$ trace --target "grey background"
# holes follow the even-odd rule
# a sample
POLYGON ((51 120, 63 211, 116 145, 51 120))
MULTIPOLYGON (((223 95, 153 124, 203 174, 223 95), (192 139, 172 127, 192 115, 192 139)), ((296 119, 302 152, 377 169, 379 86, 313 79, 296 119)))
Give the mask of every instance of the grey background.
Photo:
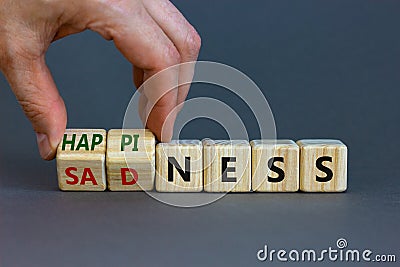
MULTIPOLYGON (((352 248, 369 248, 378 253, 394 253, 399 257, 399 182, 398 156, 400 64, 400 1, 223 1, 173 1, 202 35, 203 45, 199 59, 218 61, 234 66, 249 75, 266 94, 275 116, 278 137, 295 139, 319 137, 341 139, 349 146, 349 191, 343 194, 231 194, 211 205, 193 209, 174 208, 157 202, 143 193, 64 193, 57 190, 55 162, 45 162, 39 159, 34 136, 4 78, 0 76, 0 184, 0 266, 237 266, 276 265, 269 262, 260 263, 256 259, 256 251, 266 244, 273 248, 324 248, 335 245, 337 238, 344 237, 352 248)), ((112 45, 94 33, 86 32, 55 43, 50 49, 47 59, 68 108, 68 127, 120 128, 126 106, 133 92, 130 66, 112 45)), ((219 126, 211 123, 206 129, 197 126, 207 123, 204 119, 185 128, 181 136, 188 138, 217 137, 225 135, 219 126)), ((203 93, 200 86, 192 90, 190 97, 214 92, 206 86, 203 93)), ((216 90, 218 97, 225 98, 224 92, 216 90)))

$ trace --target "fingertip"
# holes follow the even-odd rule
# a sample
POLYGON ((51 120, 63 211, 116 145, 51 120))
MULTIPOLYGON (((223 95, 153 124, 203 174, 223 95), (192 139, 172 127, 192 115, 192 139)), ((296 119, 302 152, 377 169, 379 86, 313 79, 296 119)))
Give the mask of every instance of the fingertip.
POLYGON ((43 109, 39 114, 42 114, 42 118, 39 120, 32 119, 31 121, 36 134, 38 147, 40 155, 44 160, 51 160, 55 158, 58 146, 61 141, 63 136, 65 132, 67 121, 67 115, 66 108, 63 101, 61 97, 60 97, 55 101, 48 107, 43 109))
POLYGON ((163 142, 170 142, 172 138, 173 132, 173 124, 172 126, 168 126, 164 123, 163 122, 158 120, 154 121, 152 120, 148 120, 146 127, 147 128, 153 132, 156 137, 158 141, 163 142))
POLYGON ((170 111, 156 108, 154 108, 149 115, 146 123, 146 127, 152 131, 160 142, 170 142, 172 138, 173 134, 174 125, 176 117, 176 108, 170 111))
POLYGON ((51 144, 47 135, 43 133, 36 133, 37 142, 40 155, 42 159, 46 160, 50 160, 54 159, 56 152, 56 148, 53 148, 51 144))
POLYGON ((160 138, 159 140, 162 142, 167 143, 171 141, 173 134, 173 124, 172 127, 168 127, 168 129, 164 131, 164 127, 163 130, 161 131, 160 138))

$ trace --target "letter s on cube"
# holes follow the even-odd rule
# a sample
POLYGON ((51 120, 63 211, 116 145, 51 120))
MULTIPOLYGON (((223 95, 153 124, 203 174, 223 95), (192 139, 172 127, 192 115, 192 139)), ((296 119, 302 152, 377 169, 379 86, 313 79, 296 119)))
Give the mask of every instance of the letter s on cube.
POLYGON ((342 142, 338 140, 328 139, 303 139, 303 140, 296 141, 300 148, 300 190, 306 192, 344 192, 347 188, 347 146, 342 142))

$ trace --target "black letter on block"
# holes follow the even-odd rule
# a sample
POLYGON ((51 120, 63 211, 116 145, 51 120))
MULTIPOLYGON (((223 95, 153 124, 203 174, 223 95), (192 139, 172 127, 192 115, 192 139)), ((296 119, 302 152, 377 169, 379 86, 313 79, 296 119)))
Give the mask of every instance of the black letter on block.
POLYGON ((229 172, 235 172, 235 167, 227 167, 227 163, 230 162, 236 162, 236 157, 222 157, 222 182, 236 182, 236 177, 228 177, 227 174, 229 172))
POLYGON ((68 135, 66 134, 65 133, 63 138, 62 145, 62 151, 66 151, 65 150, 66 145, 70 145, 71 146, 70 149, 72 151, 74 151, 75 142, 76 136, 76 134, 72 134, 72 138, 71 140, 67 140, 68 135))
POLYGON ((327 167, 322 164, 325 161, 332 162, 332 157, 327 156, 323 156, 323 157, 318 158, 316 162, 316 167, 320 170, 326 173, 326 176, 324 177, 316 176, 316 181, 321 182, 326 182, 330 181, 333 177, 333 173, 331 169, 327 167))
POLYGON ((284 170, 283 170, 277 166, 274 165, 275 162, 280 162, 284 163, 284 158, 282 157, 273 157, 268 161, 268 165, 270 169, 270 170, 278 174, 278 177, 275 178, 268 176, 268 182, 280 182, 284 180, 285 175, 284 170))
POLYGON ((176 157, 168 157, 168 181, 171 182, 173 181, 173 166, 175 167, 182 178, 185 182, 190 182, 190 157, 185 157, 185 171, 183 171, 181 167, 175 158, 176 157))

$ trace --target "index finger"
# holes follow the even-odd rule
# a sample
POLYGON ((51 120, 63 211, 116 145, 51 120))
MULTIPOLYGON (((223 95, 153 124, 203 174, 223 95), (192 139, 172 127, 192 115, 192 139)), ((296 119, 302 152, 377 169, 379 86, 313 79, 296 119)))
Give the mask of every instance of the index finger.
MULTIPOLYGON (((155 79, 149 80, 152 76, 169 67, 180 63, 181 58, 179 53, 172 42, 143 7, 135 7, 142 8, 142 12, 138 12, 135 8, 135 14, 130 14, 130 12, 119 14, 120 18, 112 25, 112 38, 116 46, 127 59, 135 66, 143 70, 143 80, 147 82, 139 90, 140 93, 145 95, 146 102, 143 114, 145 124, 156 136, 158 140, 165 142, 169 142, 172 136, 173 126, 176 115, 173 111, 177 105, 178 97, 178 72, 177 68, 170 68, 168 71, 164 72, 155 79)), ((94 28, 95 31, 102 32, 102 30, 94 28)), ((130 10, 128 6, 123 10, 130 10)), ((116 21, 114 17, 111 21, 116 21)))

